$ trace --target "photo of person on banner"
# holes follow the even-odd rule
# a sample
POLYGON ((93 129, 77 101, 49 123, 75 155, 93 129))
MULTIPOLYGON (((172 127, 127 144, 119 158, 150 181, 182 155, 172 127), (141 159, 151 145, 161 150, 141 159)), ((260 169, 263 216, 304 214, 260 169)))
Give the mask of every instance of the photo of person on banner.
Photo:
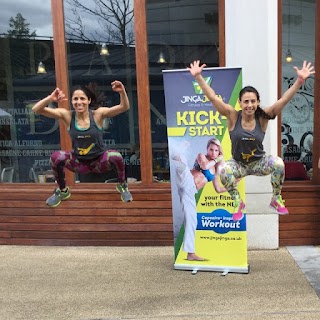
POLYGON ((187 253, 187 260, 203 261, 204 259, 195 254, 195 233, 197 226, 197 213, 195 195, 197 191, 194 181, 194 179, 187 164, 187 161, 184 155, 174 152, 171 158, 173 164, 175 169, 175 176, 176 182, 177 192, 180 202, 180 209, 182 213, 183 217, 184 230, 183 243, 183 251, 187 253))
POLYGON ((180 205, 183 217, 184 228, 183 247, 183 251, 187 253, 187 260, 196 261, 201 261, 206 260, 195 253, 195 234, 197 226, 197 212, 195 194, 209 182, 212 182, 217 193, 225 192, 227 190, 220 185, 220 180, 218 174, 218 166, 222 163, 223 155, 221 145, 219 139, 213 138, 207 142, 207 154, 199 153, 195 161, 194 167, 190 170, 184 153, 190 145, 189 141, 185 141, 176 149, 183 150, 179 152, 174 150, 171 158, 175 171, 175 178, 180 205))
POLYGON ((205 186, 207 182, 212 181, 214 187, 217 193, 221 193, 226 191, 225 187, 221 187, 220 180, 215 178, 219 175, 219 168, 222 163, 223 157, 223 153, 220 141, 215 138, 211 138, 207 143, 207 154, 199 153, 195 160, 193 168, 191 170, 197 190, 199 190, 205 186))
POLYGON ((197 60, 190 64, 188 69, 199 85, 204 93, 218 112, 227 119, 227 127, 230 135, 232 152, 232 158, 221 164, 220 171, 220 175, 221 181, 234 202, 233 220, 238 221, 244 217, 243 212, 245 205, 240 196, 237 186, 238 180, 249 175, 263 176, 271 174, 271 183, 273 191, 273 196, 270 203, 270 207, 276 210, 278 214, 288 214, 288 210, 285 206, 281 196, 281 192, 284 180, 285 172, 284 163, 281 157, 270 155, 266 155, 264 150, 263 143, 269 120, 274 119, 278 116, 286 105, 298 91, 306 79, 311 75, 315 73, 314 68, 311 64, 304 61, 301 69, 294 67, 297 74, 297 79, 289 89, 283 94, 281 98, 272 105, 262 109, 260 106, 260 97, 258 92, 254 87, 248 86, 241 89, 239 93, 239 103, 242 110, 236 111, 233 107, 222 100, 204 79, 201 74, 206 65, 197 60))

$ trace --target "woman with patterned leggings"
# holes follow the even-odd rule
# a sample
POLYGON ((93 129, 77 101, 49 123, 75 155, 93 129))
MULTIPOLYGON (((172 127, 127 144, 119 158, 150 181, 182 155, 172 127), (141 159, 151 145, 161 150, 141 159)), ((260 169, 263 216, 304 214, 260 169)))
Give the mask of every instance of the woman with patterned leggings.
POLYGON ((50 118, 61 119, 67 127, 72 141, 72 151, 56 151, 51 155, 50 162, 58 187, 54 190, 54 194, 47 199, 46 203, 51 207, 56 207, 63 201, 71 197, 70 189, 66 185, 64 169, 66 168, 71 171, 80 174, 85 174, 90 172, 99 173, 104 173, 116 168, 118 175, 118 183, 116 189, 120 192, 122 201, 127 202, 132 201, 132 197, 128 189, 125 179, 125 168, 122 155, 117 150, 106 150, 103 140, 103 119, 114 117, 128 110, 130 106, 126 91, 123 85, 120 81, 111 82, 112 90, 119 93, 120 97, 120 104, 110 107, 99 107, 93 111, 90 107, 95 105, 96 97, 94 93, 88 86, 78 87, 73 91, 71 101, 74 110, 67 110, 63 108, 51 108, 47 106, 52 102, 60 102, 66 100, 64 93, 58 87, 47 97, 41 100, 33 106, 32 111, 50 118))
POLYGON ((205 94, 219 113, 227 118, 227 125, 232 145, 232 158, 224 163, 220 169, 220 178, 222 183, 229 193, 235 204, 233 216, 234 221, 243 219, 243 210, 245 206, 237 189, 237 180, 249 175, 255 175, 262 176, 271 174, 271 182, 273 190, 273 196, 270 205, 273 208, 280 214, 288 214, 288 210, 285 206, 281 196, 281 191, 284 179, 284 163, 282 159, 276 156, 266 155, 263 146, 263 141, 269 120, 273 119, 280 114, 285 105, 290 101, 300 88, 306 78, 315 73, 311 64, 304 61, 303 65, 301 69, 295 68, 297 75, 297 79, 293 85, 284 93, 282 97, 271 106, 263 109, 259 106, 260 102, 259 92, 251 86, 244 87, 239 94, 239 102, 242 110, 237 111, 230 105, 225 103, 205 81, 201 73, 206 64, 201 65, 199 60, 190 64, 189 70, 205 94))

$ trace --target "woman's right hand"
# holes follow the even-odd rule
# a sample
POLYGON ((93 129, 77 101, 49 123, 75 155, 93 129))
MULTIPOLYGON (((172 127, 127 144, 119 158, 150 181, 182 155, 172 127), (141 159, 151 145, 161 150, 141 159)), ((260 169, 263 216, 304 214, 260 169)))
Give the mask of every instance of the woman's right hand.
POLYGON ((190 64, 190 67, 187 67, 187 68, 194 77, 197 77, 195 76, 200 75, 204 67, 206 67, 206 64, 204 64, 200 65, 200 60, 197 60, 190 64))
POLYGON ((50 95, 50 97, 51 101, 55 102, 59 102, 67 100, 64 93, 63 92, 63 91, 58 88, 56 88, 50 95))

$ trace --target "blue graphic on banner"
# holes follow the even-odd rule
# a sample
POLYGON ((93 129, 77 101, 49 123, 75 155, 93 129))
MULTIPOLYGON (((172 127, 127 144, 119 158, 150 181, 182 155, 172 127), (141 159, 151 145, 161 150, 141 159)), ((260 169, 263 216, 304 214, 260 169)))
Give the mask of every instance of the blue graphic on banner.
POLYGON ((239 221, 234 221, 231 214, 225 209, 217 209, 210 213, 206 213, 198 214, 197 217, 198 222, 197 226, 197 230, 211 230, 219 234, 225 234, 231 231, 245 231, 246 229, 245 217, 239 221))

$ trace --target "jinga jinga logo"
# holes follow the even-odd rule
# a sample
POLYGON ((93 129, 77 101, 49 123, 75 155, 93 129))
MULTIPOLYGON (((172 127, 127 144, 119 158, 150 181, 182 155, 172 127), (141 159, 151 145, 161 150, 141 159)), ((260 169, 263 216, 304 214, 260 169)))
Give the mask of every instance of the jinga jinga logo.
MULTIPOLYGON (((188 96, 183 96, 181 100, 179 101, 183 104, 188 103, 193 103, 195 104, 201 102, 201 103, 205 103, 209 101, 209 100, 204 94, 203 96, 203 91, 196 80, 192 81, 194 91, 196 95, 188 96)), ((210 85, 212 81, 212 77, 206 77, 205 79, 204 77, 205 82, 210 86, 210 85)))
MULTIPOLYGON (((197 81, 194 80, 192 81, 193 83, 194 90, 196 94, 203 94, 203 91, 199 85, 197 81)), ((212 82, 212 77, 205 77, 204 79, 206 83, 210 86, 212 82)))

